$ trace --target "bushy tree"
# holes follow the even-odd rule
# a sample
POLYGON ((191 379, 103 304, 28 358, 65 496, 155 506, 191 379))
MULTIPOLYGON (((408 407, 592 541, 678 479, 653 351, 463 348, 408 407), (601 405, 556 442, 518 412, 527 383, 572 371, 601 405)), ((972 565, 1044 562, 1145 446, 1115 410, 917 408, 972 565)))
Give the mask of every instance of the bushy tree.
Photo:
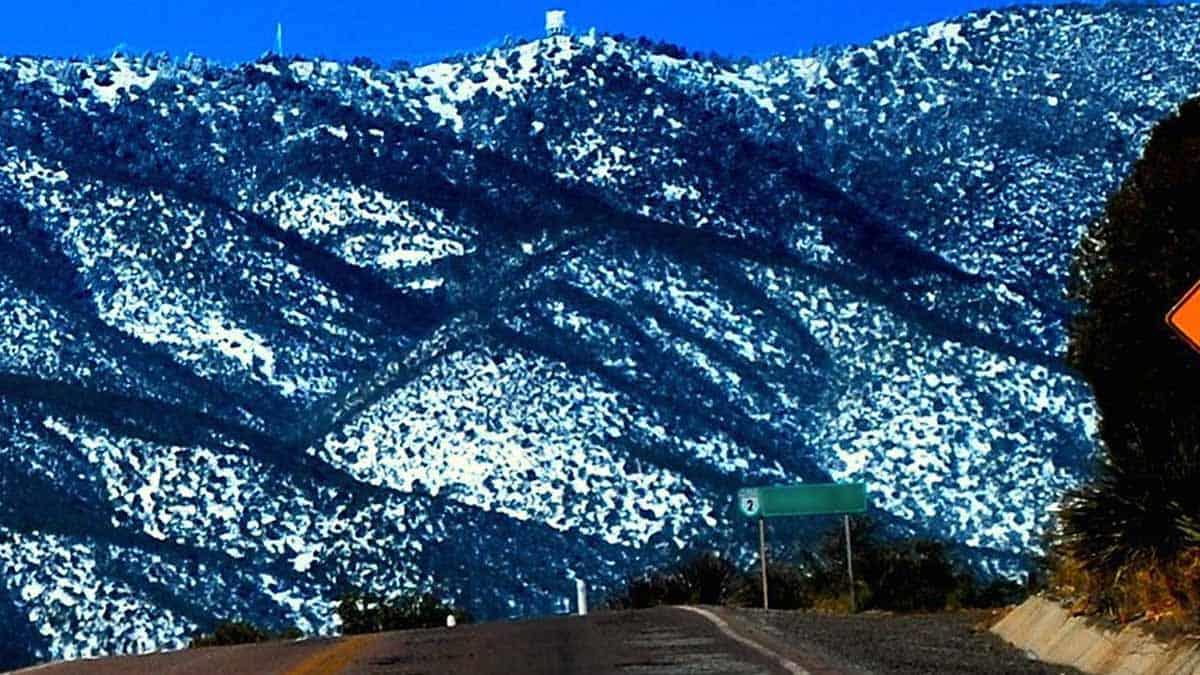
POLYGON ((1179 611, 1196 615, 1197 575, 1185 571, 1200 549, 1200 434, 1200 358, 1164 323, 1163 316, 1200 276, 1200 102, 1190 101, 1176 115, 1158 125, 1131 175, 1109 200, 1101 217, 1091 225, 1078 249, 1070 292, 1082 307, 1072 326, 1069 360, 1092 386, 1100 415, 1100 433, 1104 454, 1094 480, 1066 498, 1062 515, 1062 546, 1068 559, 1092 579, 1085 585, 1101 589, 1145 575, 1160 580, 1179 611))
POLYGON ((1082 306, 1072 325, 1069 361, 1091 383, 1101 414, 1101 436, 1110 457, 1123 462, 1125 457, 1154 463, 1157 470, 1180 454, 1175 439, 1195 437, 1200 425, 1200 409, 1195 384, 1200 373, 1200 360, 1162 321, 1165 314, 1200 276, 1200 165, 1195 154, 1200 142, 1200 101, 1185 104, 1178 115, 1161 123, 1154 131, 1142 158, 1117 193, 1109 199, 1102 217, 1092 224, 1079 247, 1070 291, 1082 306))

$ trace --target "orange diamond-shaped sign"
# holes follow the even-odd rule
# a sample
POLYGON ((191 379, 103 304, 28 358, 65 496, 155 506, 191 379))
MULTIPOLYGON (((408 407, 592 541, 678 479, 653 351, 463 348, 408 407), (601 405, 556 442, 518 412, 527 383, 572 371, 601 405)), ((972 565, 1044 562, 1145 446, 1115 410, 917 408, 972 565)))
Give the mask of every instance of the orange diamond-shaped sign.
POLYGON ((1200 351, 1200 283, 1197 283, 1172 309, 1167 315, 1166 319, 1168 324, 1193 348, 1200 351))

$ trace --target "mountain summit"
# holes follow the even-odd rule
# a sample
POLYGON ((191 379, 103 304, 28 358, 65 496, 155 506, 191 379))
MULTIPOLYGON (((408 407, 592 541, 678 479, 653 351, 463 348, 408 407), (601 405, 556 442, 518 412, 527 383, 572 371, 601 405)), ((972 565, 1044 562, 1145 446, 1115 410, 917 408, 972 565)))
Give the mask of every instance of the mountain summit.
POLYGON ((0 664, 182 646, 192 632, 227 616, 320 632, 334 629, 331 600, 348 587, 387 593, 435 586, 485 618, 559 611, 576 574, 600 586, 691 546, 740 549, 753 541, 731 500, 738 486, 802 481, 865 480, 877 518, 893 531, 948 538, 982 570, 1010 574, 1023 566, 1059 496, 1085 476, 1094 454, 1095 413, 1088 389, 1062 363, 1071 309, 1063 295, 1076 240, 1136 158, 1151 126, 1197 90, 1200 8, 1072 6, 979 13, 813 56, 738 63, 692 58, 677 47, 640 40, 562 35, 412 69, 279 57, 227 69, 195 58, 0 59, 0 634, 14 637, 0 664))

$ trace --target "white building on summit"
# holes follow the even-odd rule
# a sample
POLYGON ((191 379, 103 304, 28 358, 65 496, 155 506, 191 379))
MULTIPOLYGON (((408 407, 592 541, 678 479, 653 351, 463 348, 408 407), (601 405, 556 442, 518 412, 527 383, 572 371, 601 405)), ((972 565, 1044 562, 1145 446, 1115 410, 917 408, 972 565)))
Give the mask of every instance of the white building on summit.
POLYGON ((545 28, 547 36, 567 34, 566 14, 565 10, 557 9, 546 10, 546 15, 545 28))

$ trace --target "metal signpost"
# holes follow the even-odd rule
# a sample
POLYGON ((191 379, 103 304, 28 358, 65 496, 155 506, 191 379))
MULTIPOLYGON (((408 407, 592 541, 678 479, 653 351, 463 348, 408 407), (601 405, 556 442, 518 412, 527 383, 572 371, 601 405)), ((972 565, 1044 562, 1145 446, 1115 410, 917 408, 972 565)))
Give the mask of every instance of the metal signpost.
POLYGON ((850 585, 851 612, 857 611, 853 575, 849 514, 865 512, 867 504, 865 483, 832 483, 827 484, 806 484, 749 488, 739 490, 737 497, 739 509, 744 516, 758 519, 763 602, 764 609, 768 608, 766 549, 765 544, 765 518, 770 517, 843 514, 847 553, 847 567, 850 585))

